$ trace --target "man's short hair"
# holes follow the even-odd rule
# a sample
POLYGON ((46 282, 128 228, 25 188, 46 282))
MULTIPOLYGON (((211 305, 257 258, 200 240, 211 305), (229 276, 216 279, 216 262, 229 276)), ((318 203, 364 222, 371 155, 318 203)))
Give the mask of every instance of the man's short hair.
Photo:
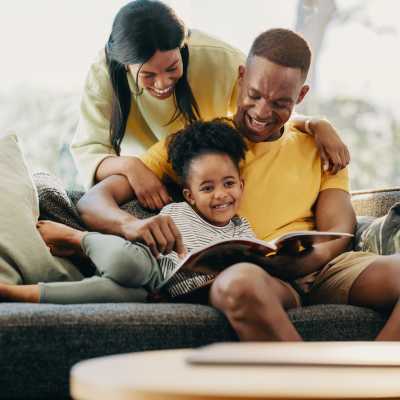
POLYGON ((303 37, 293 31, 286 29, 279 28, 265 31, 256 38, 253 43, 248 56, 248 62, 253 56, 257 56, 265 58, 274 63, 282 66, 300 69, 305 80, 311 63, 311 50, 309 45, 303 37))

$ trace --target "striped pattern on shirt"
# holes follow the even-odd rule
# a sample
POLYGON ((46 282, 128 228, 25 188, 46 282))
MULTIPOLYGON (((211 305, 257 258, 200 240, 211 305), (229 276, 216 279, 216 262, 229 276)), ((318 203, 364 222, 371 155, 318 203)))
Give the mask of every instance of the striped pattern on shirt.
MULTIPOLYGON (((255 238, 255 235, 246 219, 239 217, 232 220, 226 225, 222 227, 212 225, 195 212, 191 206, 185 202, 173 203, 166 206, 160 211, 160 214, 170 216, 180 231, 183 239, 183 242, 189 252, 196 250, 218 240, 238 238, 255 238)), ((170 296, 174 297, 186 294, 204 285, 215 277, 215 275, 190 272, 178 272, 170 279, 165 288, 170 296)), ((159 260, 160 267, 164 280, 174 273, 180 261, 176 252, 171 252, 170 254, 161 256, 159 260)))

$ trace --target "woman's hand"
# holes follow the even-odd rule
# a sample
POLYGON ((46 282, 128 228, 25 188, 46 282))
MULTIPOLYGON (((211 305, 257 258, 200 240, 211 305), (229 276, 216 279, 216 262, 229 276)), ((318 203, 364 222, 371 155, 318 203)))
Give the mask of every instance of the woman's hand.
POLYGON ((315 142, 320 154, 324 171, 328 171, 332 174, 336 174, 340 170, 346 167, 350 161, 350 154, 347 147, 343 142, 335 129, 330 122, 324 119, 310 119, 308 125, 315 139, 315 142))
POLYGON ((153 255, 157 258, 160 254, 167 254, 174 250, 181 258, 185 256, 187 251, 183 243, 181 234, 170 216, 161 215, 157 215, 152 217, 128 222, 123 228, 124 237, 130 241, 139 241, 147 245, 150 249, 153 255))
POLYGON ((129 183, 133 190, 140 204, 145 207, 151 209, 161 209, 172 201, 163 183, 141 160, 135 157, 128 157, 125 162, 123 172, 124 176, 128 179, 129 183))

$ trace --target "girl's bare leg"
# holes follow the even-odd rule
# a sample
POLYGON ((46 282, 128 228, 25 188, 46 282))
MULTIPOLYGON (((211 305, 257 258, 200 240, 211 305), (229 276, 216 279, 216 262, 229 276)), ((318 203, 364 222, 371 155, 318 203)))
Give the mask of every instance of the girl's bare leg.
POLYGON ((83 256, 83 253, 81 247, 81 241, 83 237, 87 232, 85 232, 75 229, 63 224, 51 221, 39 221, 37 224, 37 228, 44 241, 49 248, 52 254, 56 256, 65 257, 76 255, 83 256))
MULTIPOLYGON (((84 256, 80 244, 83 237, 86 233, 72 228, 62 224, 51 221, 39 221, 37 224, 37 228, 44 241, 53 255, 64 257, 77 255, 80 256, 84 256)), ((0 301, 24 302, 39 303, 40 297, 40 292, 39 285, 34 284, 26 285, 12 285, 0 283, 0 301)))
POLYGON ((22 302, 39 303, 40 295, 39 285, 34 284, 32 285, 11 285, 0 283, 0 302, 8 302, 6 301, 15 302, 22 302))

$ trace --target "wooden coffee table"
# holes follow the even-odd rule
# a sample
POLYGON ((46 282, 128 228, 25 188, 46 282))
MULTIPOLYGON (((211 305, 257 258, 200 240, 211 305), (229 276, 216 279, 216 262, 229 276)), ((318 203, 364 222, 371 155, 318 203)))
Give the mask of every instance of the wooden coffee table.
MULTIPOLYGON (((194 350, 170 350, 135 353, 99 358, 78 363, 71 371, 70 389, 72 397, 77 400, 192 400, 209 399, 207 400, 282 399, 386 399, 400 398, 400 343, 385 344, 388 354, 398 354, 399 366, 393 366, 309 365, 192 365, 186 362, 187 357, 192 354, 194 350)), ((335 353, 345 355, 352 343, 331 342, 319 343, 305 343, 311 355, 320 353, 325 358, 324 350, 330 348, 330 354, 335 353)), ((285 349, 292 355, 300 350, 304 356, 303 344, 285 343, 285 349)), ((364 353, 370 347, 372 353, 381 354, 375 343, 371 342, 361 346, 364 353)), ((242 344, 237 343, 232 349, 239 349, 242 344)), ((260 352, 264 344, 260 343, 260 352)))

